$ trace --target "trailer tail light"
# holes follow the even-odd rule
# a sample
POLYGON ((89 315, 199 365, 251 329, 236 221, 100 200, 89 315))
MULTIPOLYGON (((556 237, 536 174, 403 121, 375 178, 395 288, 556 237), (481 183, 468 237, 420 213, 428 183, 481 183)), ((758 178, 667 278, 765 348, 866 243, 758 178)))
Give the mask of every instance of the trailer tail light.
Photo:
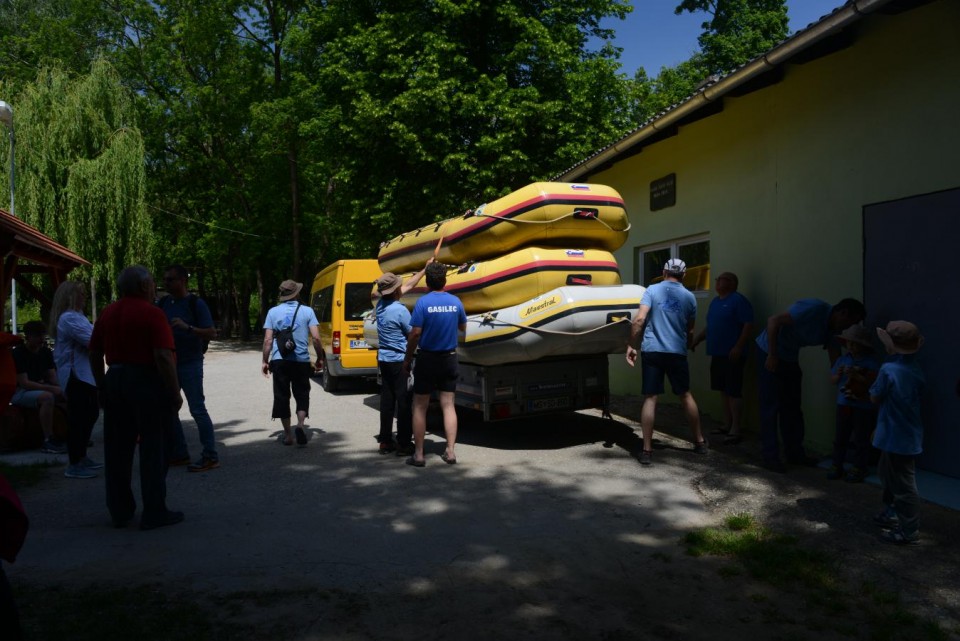
POLYGON ((510 407, 509 403, 496 403, 491 406, 491 414, 494 419, 505 419, 510 417, 511 413, 510 407))
POLYGON ((341 350, 341 334, 338 330, 333 332, 332 344, 333 354, 340 354, 341 350))

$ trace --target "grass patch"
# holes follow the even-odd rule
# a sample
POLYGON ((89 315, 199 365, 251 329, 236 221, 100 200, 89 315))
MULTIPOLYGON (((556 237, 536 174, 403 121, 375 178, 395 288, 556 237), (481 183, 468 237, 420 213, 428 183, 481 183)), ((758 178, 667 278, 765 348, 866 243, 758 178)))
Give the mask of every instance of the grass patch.
POLYGON ((47 478, 50 468, 55 467, 60 467, 61 464, 49 462, 42 461, 26 465, 11 465, 6 463, 0 462, 0 474, 6 477, 10 484, 16 489, 32 486, 36 485, 47 478))
MULTIPOLYGON (((720 566, 718 572, 725 578, 734 578, 740 566, 752 577, 781 589, 798 593, 804 600, 811 616, 808 627, 817 631, 831 630, 849 636, 855 630, 869 630, 868 637, 875 641, 946 641, 950 635, 938 623, 921 617, 904 607, 899 596, 866 582, 853 589, 842 579, 837 562, 826 552, 802 546, 797 538, 773 532, 762 526, 749 514, 739 513, 725 518, 723 526, 698 530, 688 533, 683 540, 688 554, 695 557, 712 556, 727 558, 735 563, 720 566), (859 618, 855 624, 851 618, 859 618)), ((762 612, 767 621, 780 623, 791 622, 778 607, 762 612)), ((746 596, 757 605, 767 600, 765 596, 754 593, 746 596)))

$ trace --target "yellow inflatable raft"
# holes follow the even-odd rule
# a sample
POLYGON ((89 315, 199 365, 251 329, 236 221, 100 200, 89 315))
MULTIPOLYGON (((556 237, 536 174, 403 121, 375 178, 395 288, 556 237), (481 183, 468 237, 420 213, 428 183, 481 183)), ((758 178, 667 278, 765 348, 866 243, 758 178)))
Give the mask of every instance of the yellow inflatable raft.
POLYGON ((629 225, 623 200, 617 191, 605 185, 565 183, 534 183, 466 214, 408 232, 382 244, 377 258, 383 271, 401 272, 419 270, 436 251, 440 263, 459 265, 470 260, 480 260, 505 254, 521 247, 532 245, 554 247, 574 246, 615 251, 626 241, 629 225))
MULTIPOLYGON (((619 285, 621 281, 616 260, 609 251, 594 249, 562 249, 527 247, 488 261, 479 261, 448 271, 445 291, 460 297, 467 314, 472 314, 509 307, 531 299, 544 292, 563 286, 590 285, 619 285)), ((428 291, 424 279, 400 300, 411 309, 419 297, 428 291)), ((403 279, 409 278, 410 274, 404 274, 403 279)))

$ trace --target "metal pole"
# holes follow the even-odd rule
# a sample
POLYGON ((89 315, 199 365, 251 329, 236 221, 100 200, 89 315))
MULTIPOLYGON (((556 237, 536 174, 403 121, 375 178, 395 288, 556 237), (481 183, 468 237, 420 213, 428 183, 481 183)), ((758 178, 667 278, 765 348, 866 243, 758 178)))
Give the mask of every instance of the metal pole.
MULTIPOLYGON (((15 208, 15 137, 13 121, 11 114, 9 135, 10 141, 10 211, 11 216, 16 217, 15 208)), ((12 334, 17 335, 17 308, 16 281, 11 278, 11 314, 12 334)))
MULTIPOLYGON (((11 106, 5 102, 0 101, 0 119, 9 127, 10 151, 10 214, 15 217, 15 135, 13 117, 13 110, 11 106)), ((17 320, 16 285, 15 280, 11 278, 11 314, 12 334, 17 335, 17 320)))

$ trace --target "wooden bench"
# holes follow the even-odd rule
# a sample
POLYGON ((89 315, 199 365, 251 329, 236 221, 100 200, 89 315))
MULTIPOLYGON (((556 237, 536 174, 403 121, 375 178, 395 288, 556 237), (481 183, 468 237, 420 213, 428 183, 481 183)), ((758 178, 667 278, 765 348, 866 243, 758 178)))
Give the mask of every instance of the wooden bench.
MULTIPOLYGON (((26 408, 9 404, 6 409, 0 417, 0 452, 6 452, 39 449, 43 444, 44 436, 41 428, 37 409, 26 408)), ((55 439, 66 442, 67 432, 67 419, 65 409, 59 405, 55 407, 53 421, 53 434, 55 439)))

